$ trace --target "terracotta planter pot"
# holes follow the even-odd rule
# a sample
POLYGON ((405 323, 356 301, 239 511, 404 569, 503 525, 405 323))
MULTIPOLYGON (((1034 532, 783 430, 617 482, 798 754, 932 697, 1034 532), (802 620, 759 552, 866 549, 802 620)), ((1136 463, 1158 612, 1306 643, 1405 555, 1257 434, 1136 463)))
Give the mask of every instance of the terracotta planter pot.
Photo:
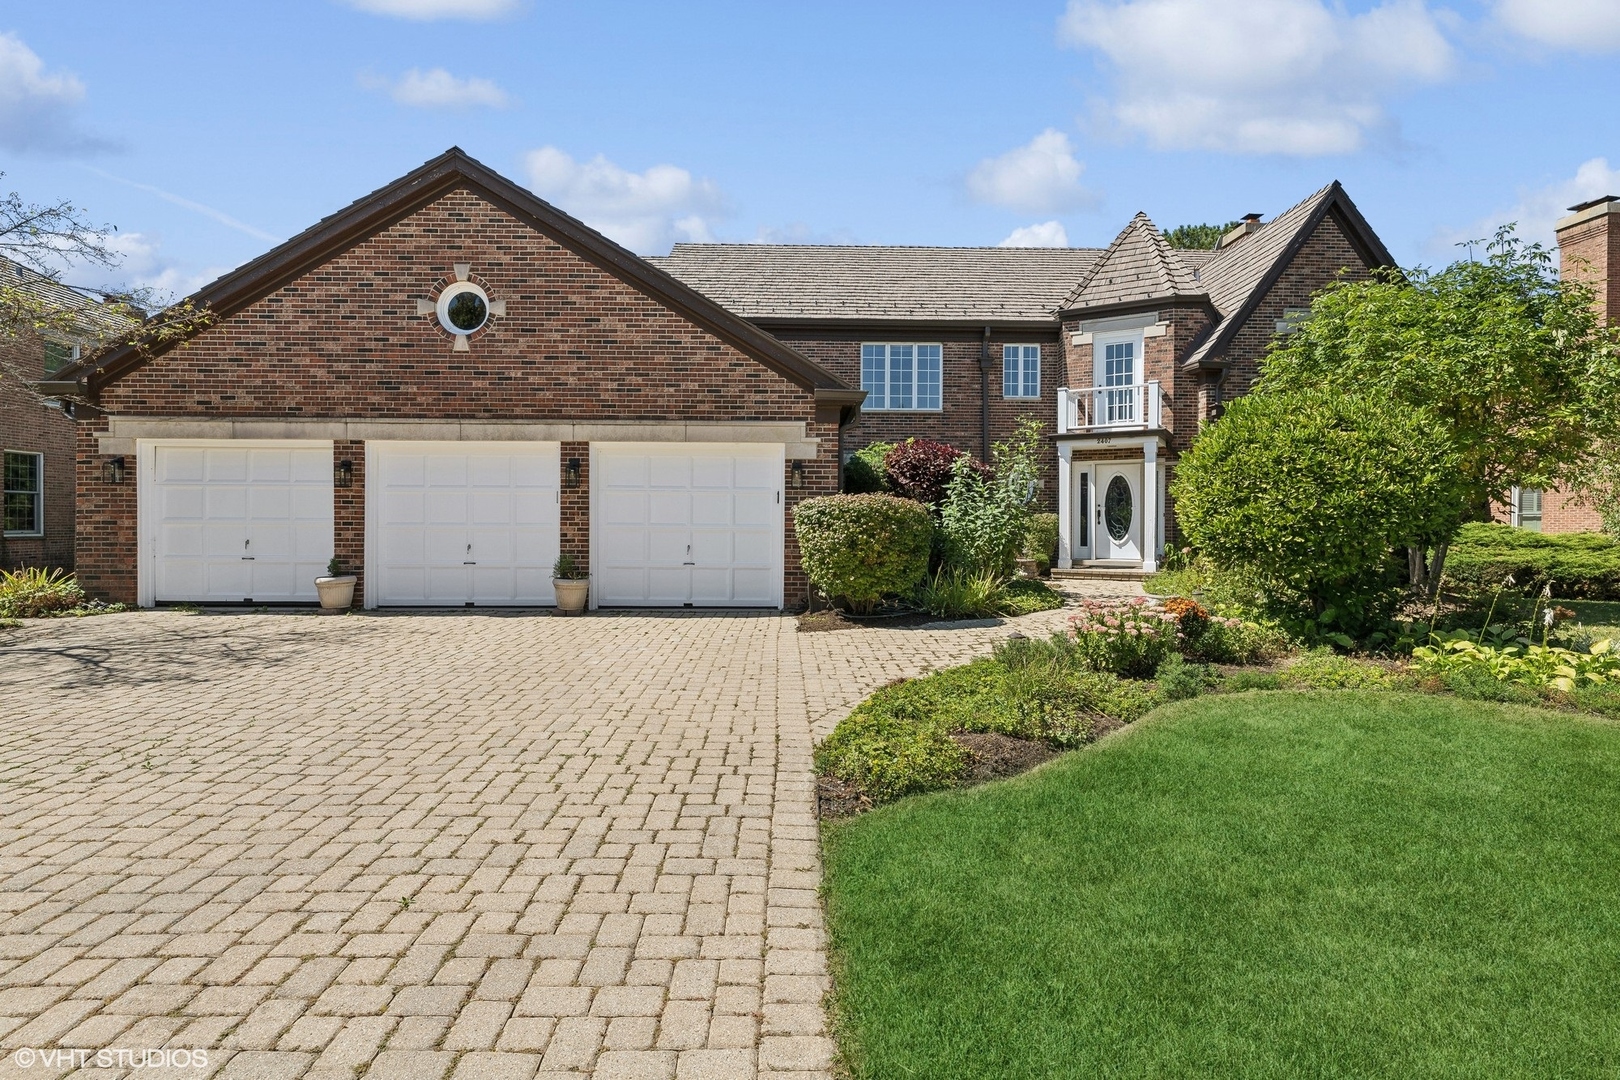
POLYGON ((329 611, 347 610, 352 604, 357 577, 352 575, 331 577, 318 577, 315 581, 321 609, 329 611))
POLYGON ((587 602, 589 583, 587 579, 553 579, 558 614, 574 615, 582 612, 587 602))
POLYGON ((1037 560, 1020 558, 1016 560, 1018 573, 1021 578, 1032 579, 1039 577, 1039 564, 1037 560))

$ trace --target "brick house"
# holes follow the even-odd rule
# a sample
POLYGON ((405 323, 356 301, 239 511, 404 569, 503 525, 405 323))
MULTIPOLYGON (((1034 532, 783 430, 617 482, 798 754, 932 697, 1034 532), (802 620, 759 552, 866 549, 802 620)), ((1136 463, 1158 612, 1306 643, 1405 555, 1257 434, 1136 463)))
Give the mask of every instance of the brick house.
POLYGON ((803 600, 807 588, 790 524, 793 503, 837 488, 839 429, 856 418, 862 394, 816 363, 453 148, 201 290, 193 299, 216 313, 213 324, 168 350, 122 349, 68 366, 40 386, 68 402, 78 423, 77 574, 93 596, 144 605, 167 602, 310 603, 330 557, 360 576, 356 597, 366 606, 551 605, 553 559, 568 551, 591 570, 591 605, 778 607, 803 600))
MULTIPOLYGON (((58 403, 43 399, 33 386, 39 379, 51 377, 78 357, 83 339, 67 334, 43 335, 30 331, 0 337, 0 474, 3 478, 4 519, 0 534, 0 571, 29 566, 72 569, 74 562, 75 510, 75 424, 58 403)), ((30 295, 36 301, 73 314, 92 337, 124 321, 108 313, 97 300, 0 257, 0 271, 9 287, 30 295)))
POLYGON ((1136 216, 1107 249, 936 248, 677 243, 668 257, 650 261, 770 333, 867 395, 859 419, 843 432, 843 455, 870 442, 927 436, 983 456, 1025 416, 1039 419, 1054 433, 1050 458, 1054 483, 1044 496, 1060 516, 1059 565, 1153 570, 1176 531, 1165 485, 1202 420, 1218 416, 1222 400, 1249 390, 1269 342, 1309 306, 1310 296, 1343 274, 1364 275, 1373 267, 1394 265, 1390 255, 1339 184, 1333 183, 1268 222, 1253 214, 1211 251, 1172 250, 1147 215, 1136 216))
MULTIPOLYGON (((1569 213, 1554 224, 1560 255, 1560 273, 1564 278, 1586 281, 1595 291, 1594 305, 1604 325, 1620 326, 1620 196, 1609 195, 1572 206, 1569 213)), ((1507 507, 1495 507, 1495 518, 1518 527, 1550 533, 1599 532, 1603 524, 1597 511, 1570 492, 1553 489, 1514 487, 1507 507)))

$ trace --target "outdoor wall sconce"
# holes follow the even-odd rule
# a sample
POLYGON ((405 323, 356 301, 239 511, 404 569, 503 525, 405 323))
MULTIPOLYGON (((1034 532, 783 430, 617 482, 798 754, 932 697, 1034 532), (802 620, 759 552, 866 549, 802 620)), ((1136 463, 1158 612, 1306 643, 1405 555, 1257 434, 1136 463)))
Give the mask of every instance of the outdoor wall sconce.
POLYGON ((334 464, 334 486, 341 488, 348 488, 353 486, 354 466, 351 459, 343 459, 334 464))
POLYGON ((104 463, 103 470, 104 481, 108 484, 113 485, 122 484, 125 478, 125 459, 121 456, 112 458, 104 463))
POLYGON ((790 470, 790 486, 796 489, 803 488, 804 484, 804 469, 803 462, 799 460, 794 460, 791 465, 790 470))
POLYGON ((576 488, 580 485, 581 477, 581 464, 579 458, 570 458, 566 464, 565 473, 565 487, 576 488))

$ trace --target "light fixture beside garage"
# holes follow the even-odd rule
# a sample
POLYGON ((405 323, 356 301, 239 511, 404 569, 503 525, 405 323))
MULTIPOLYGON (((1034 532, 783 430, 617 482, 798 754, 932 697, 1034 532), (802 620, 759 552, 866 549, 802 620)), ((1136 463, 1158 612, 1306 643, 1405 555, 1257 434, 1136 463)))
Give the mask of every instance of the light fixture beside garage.
POLYGON ((483 287, 470 279, 471 263, 458 263, 454 265, 455 280, 441 290, 436 300, 424 299, 417 300, 418 315, 434 314, 441 328, 451 334, 454 340, 453 351, 470 351, 468 338, 486 325, 491 317, 505 316, 505 300, 492 300, 483 287))
POLYGON ((802 460, 795 460, 791 462, 790 473, 790 486, 796 489, 803 488, 804 484, 804 469, 802 460))
POLYGON ((112 485, 122 484, 125 477, 125 460, 122 456, 112 458, 104 463, 103 470, 103 478, 106 483, 112 485))
POLYGON ((581 480, 581 463, 579 458, 573 457, 568 460, 565 470, 565 486, 572 488, 579 487, 581 480))
POLYGON ((353 486, 354 467, 352 459, 343 459, 334 464, 334 486, 340 488, 348 488, 353 486))

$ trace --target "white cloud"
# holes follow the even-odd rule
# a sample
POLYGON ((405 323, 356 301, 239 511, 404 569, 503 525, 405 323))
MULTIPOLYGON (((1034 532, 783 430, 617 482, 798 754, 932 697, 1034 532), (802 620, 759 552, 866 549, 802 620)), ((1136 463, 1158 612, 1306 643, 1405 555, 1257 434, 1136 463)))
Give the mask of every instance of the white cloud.
POLYGON ((1620 49, 1620 4, 1612 0, 1497 0, 1495 11, 1497 18, 1512 32, 1543 45, 1585 52, 1600 52, 1620 49))
POLYGON ((1521 191, 1518 202, 1513 206, 1486 216, 1460 229, 1441 229, 1429 246, 1437 254, 1446 253, 1448 262, 1455 254, 1454 245, 1473 240, 1489 239, 1499 226, 1517 222, 1516 234, 1524 240, 1539 242, 1550 247, 1555 244, 1554 223, 1569 212, 1567 207, 1606 195, 1620 195, 1620 169, 1611 168, 1607 159, 1601 157, 1588 160, 1579 166, 1573 175, 1538 189, 1521 191))
POLYGON ((518 0, 345 0, 348 5, 364 12, 419 21, 454 19, 485 21, 500 18, 515 11, 519 5, 518 0))
POLYGON ((1078 182, 1085 165, 1076 159, 1068 138, 1064 133, 1048 128, 1028 143, 996 157, 981 160, 969 174, 966 181, 968 192, 975 200, 1026 212, 1038 213, 1072 209, 1093 203, 1096 199, 1078 182))
POLYGON ((558 207, 642 255, 666 252, 674 241, 711 241, 713 224, 725 214, 725 197, 711 180, 694 178, 689 171, 671 164, 657 164, 640 173, 628 171, 601 156, 582 163, 555 147, 547 146, 530 152, 524 160, 535 191, 558 207))
POLYGON ((62 276, 66 281, 96 290, 118 292, 133 288, 151 289, 159 302, 184 297, 221 276, 230 268, 221 266, 187 268, 165 256, 161 250, 161 238, 155 235, 132 232, 115 234, 110 240, 110 246, 121 258, 119 266, 111 271, 101 267, 69 264, 62 276), (109 284, 109 275, 117 275, 116 284, 109 284))
POLYGON ((505 107, 509 102, 509 96, 491 80, 477 77, 458 78, 442 67, 424 71, 412 68, 396 81, 365 74, 359 77, 361 84, 369 89, 386 90, 396 102, 408 106, 426 108, 505 107))
POLYGON ((106 143, 80 132, 74 111, 85 97, 85 86, 71 73, 46 72, 42 59, 13 33, 0 33, 0 147, 19 152, 35 151, 76 154, 105 148, 106 143))
POLYGON ((1012 233, 996 246, 1001 247, 1065 247, 1069 246, 1066 230, 1061 222, 1056 220, 1015 228, 1012 233))
POLYGON ((1381 99, 1404 86, 1444 79, 1455 69, 1455 52, 1422 0, 1392 0, 1356 16, 1317 0, 1154 0, 1071 0, 1058 26, 1062 42, 1101 53, 1115 69, 1115 95, 1100 109, 1108 121, 1146 136, 1156 147, 1302 155, 1346 153, 1361 149, 1370 133, 1392 128, 1381 99))

